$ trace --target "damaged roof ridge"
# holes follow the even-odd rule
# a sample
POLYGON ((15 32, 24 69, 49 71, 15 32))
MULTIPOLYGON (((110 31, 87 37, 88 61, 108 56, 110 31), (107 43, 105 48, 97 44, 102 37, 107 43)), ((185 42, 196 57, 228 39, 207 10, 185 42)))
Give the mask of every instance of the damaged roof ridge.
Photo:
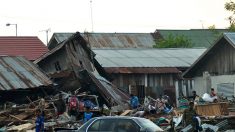
POLYGON ((70 37, 59 44, 54 48, 43 55, 34 61, 34 63, 37 63, 43 60, 49 56, 53 54, 57 51, 64 47, 64 45, 65 45, 69 42, 75 40, 76 38, 81 41, 78 43, 81 45, 88 54, 89 55, 89 59, 92 59, 95 55, 95 54, 92 50, 88 48, 86 40, 81 36, 80 32, 77 32, 71 36, 70 37), (92 52, 92 55, 94 56, 91 56, 90 52, 92 52))

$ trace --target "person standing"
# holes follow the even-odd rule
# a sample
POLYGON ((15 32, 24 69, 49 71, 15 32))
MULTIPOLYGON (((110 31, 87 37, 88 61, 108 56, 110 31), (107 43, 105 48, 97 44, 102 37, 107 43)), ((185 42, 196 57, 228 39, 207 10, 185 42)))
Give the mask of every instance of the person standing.
POLYGON ((130 100, 130 104, 132 109, 136 109, 139 105, 139 101, 138 97, 133 95, 134 94, 129 95, 131 96, 130 100))
POLYGON ((193 130, 195 130, 195 125, 196 127, 195 122, 193 119, 196 114, 196 111, 194 109, 194 102, 190 102, 189 104, 189 108, 184 111, 183 119, 185 126, 185 127, 191 124, 193 126, 193 130))
POLYGON ((38 132, 44 132, 44 116, 42 114, 40 109, 36 109, 36 117, 35 126, 36 124, 35 131, 38 132))
POLYGON ((68 100, 68 111, 70 116, 70 120, 72 121, 76 121, 76 118, 78 114, 79 105, 77 97, 75 94, 75 92, 68 100))
POLYGON ((60 115, 64 114, 64 113, 66 110, 66 105, 64 100, 63 99, 62 94, 59 94, 59 100, 56 101, 55 104, 56 109, 57 113, 57 117, 60 115))
POLYGON ((90 107, 86 107, 86 111, 84 113, 84 123, 91 119, 93 115, 92 111, 91 113, 90 111, 90 107))
POLYGON ((45 100, 44 98, 41 98, 39 104, 38 108, 40 109, 42 113, 44 113, 45 105, 46 105, 45 100))

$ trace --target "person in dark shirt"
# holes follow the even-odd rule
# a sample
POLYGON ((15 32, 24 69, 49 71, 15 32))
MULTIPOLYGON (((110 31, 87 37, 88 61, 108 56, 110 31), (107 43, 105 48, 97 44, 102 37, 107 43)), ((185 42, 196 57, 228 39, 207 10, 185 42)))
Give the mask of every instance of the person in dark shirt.
POLYGON ((196 115, 196 111, 194 109, 194 102, 190 102, 189 104, 189 108, 184 111, 183 120, 185 124, 185 127, 191 124, 194 128, 195 125, 194 123, 196 122, 193 121, 193 117, 196 115))
POLYGON ((216 96, 216 92, 215 92, 214 88, 211 88, 211 95, 210 93, 211 97, 212 97, 216 96))
POLYGON ((55 103, 55 105, 57 112, 57 116, 62 115, 66 110, 66 106, 65 102, 62 97, 62 94, 59 95, 59 101, 58 99, 55 103))
POLYGON ((44 132, 44 115, 42 114, 40 109, 38 109, 36 110, 36 114, 37 118, 36 116, 35 126, 36 124, 35 131, 38 132, 44 132))

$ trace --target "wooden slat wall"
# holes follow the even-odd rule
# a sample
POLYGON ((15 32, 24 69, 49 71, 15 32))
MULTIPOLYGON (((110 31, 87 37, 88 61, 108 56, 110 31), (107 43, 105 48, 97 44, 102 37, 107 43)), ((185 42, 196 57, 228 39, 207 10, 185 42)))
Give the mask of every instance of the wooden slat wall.
POLYGON ((214 116, 227 115, 228 113, 228 104, 226 103, 220 102, 222 103, 213 103, 201 105, 196 105, 195 108, 198 115, 205 116, 214 116))
POLYGON ((205 56, 201 62, 197 65, 197 69, 195 66, 195 71, 194 71, 196 76, 202 76, 202 74, 204 71, 208 71, 211 75, 221 75, 234 74, 235 72, 235 48, 230 45, 227 41, 223 40, 222 40, 209 52, 208 52, 207 56, 205 56))

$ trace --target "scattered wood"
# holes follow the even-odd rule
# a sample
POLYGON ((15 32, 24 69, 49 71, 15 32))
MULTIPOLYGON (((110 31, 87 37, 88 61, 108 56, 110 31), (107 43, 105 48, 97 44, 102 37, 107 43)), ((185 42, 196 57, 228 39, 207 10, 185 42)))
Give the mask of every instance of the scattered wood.
POLYGON ((26 95, 27 99, 31 102, 29 103, 32 104, 35 108, 36 106, 31 99, 27 96, 26 95))
POLYGON ((119 116, 125 116, 131 112, 133 111, 131 110, 126 110, 119 116))
POLYGON ((20 121, 25 121, 16 116, 9 114, 9 116, 14 118, 20 121))
POLYGON ((17 126, 13 126, 9 128, 8 127, 8 131, 21 131, 26 129, 32 126, 32 124, 30 123, 24 123, 26 124, 22 124, 17 126))

